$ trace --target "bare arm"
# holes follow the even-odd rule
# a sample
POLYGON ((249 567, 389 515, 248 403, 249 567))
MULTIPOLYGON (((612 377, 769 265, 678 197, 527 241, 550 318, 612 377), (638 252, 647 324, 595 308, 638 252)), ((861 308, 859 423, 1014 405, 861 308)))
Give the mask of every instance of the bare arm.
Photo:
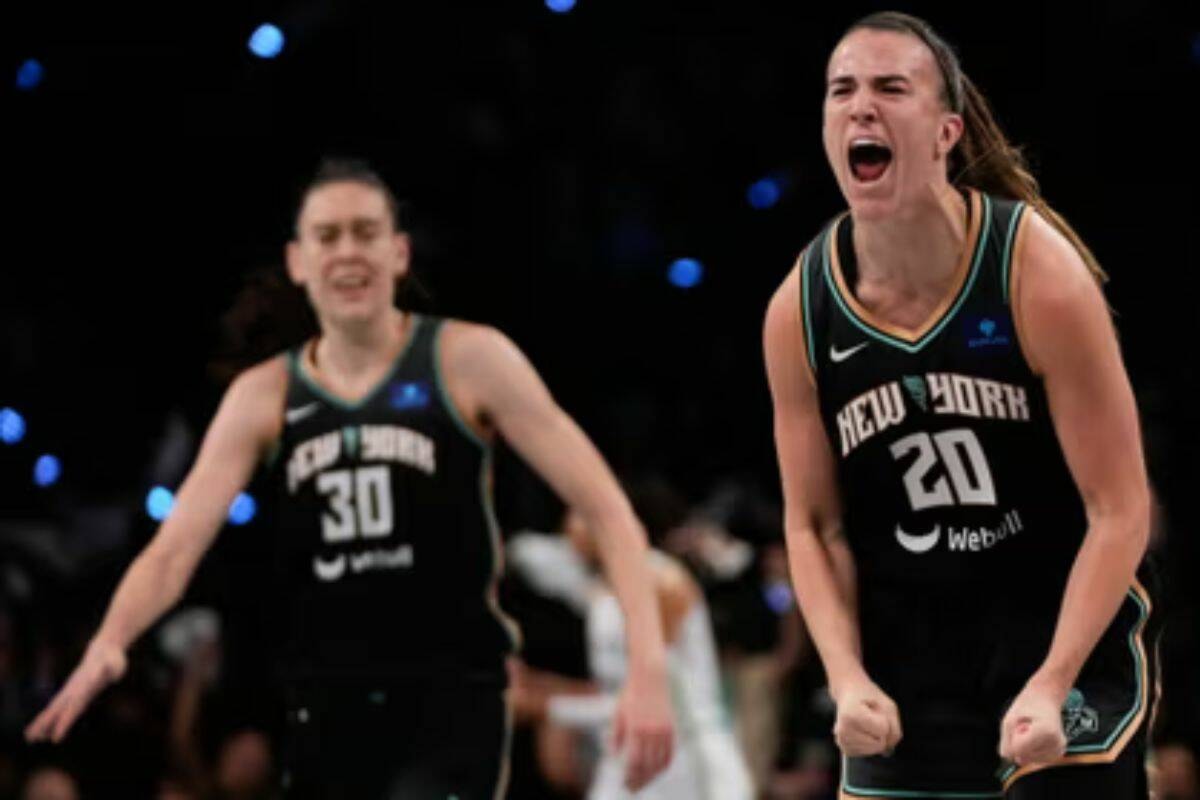
POLYGON ((120 677, 125 667, 125 651, 148 627, 179 600, 198 563, 221 528, 232 501, 249 480, 263 452, 279 431, 286 375, 281 360, 258 366, 237 379, 228 391, 202 445, 197 460, 178 493, 172 513, 127 570, 116 591, 107 612, 82 661, 58 695, 26 731, 27 738, 60 740, 97 692, 120 677))
POLYGON ((1088 528, 1069 576, 1051 646, 1045 660, 1010 707, 1001 726, 1000 754, 1021 764, 1049 762, 1063 753, 1066 745, 1059 710, 1088 656, 1114 617, 1132 583, 1149 537, 1149 495, 1135 404, 1103 296, 1074 248, 1041 218, 1034 215, 1025 223, 1014 269, 1014 316, 1027 362, 1043 378, 1059 443, 1086 508, 1088 528))
POLYGON ((902 737, 899 714, 894 702, 871 680, 863 667, 856 609, 856 590, 852 555, 842 535, 841 518, 833 458, 820 415, 816 386, 807 365, 800 312, 799 270, 790 273, 769 304, 764 327, 764 350, 774 409, 774 430, 785 504, 784 525, 790 570, 796 597, 827 674, 830 691, 837 705, 835 739, 845 755, 860 756, 889 752, 902 737))
POLYGON ((1052 647, 1038 674, 1066 694, 1098 640, 1114 617, 1132 583, 1149 538, 1150 501, 1135 402, 1103 296, 1075 250, 1043 220, 1036 215, 1026 223, 1029 228, 1020 257, 1016 301, 1021 341, 1032 367, 1043 377, 1058 440, 1087 510, 1088 529, 1069 578, 1052 647))
POLYGON ((440 356, 454 403, 469 420, 486 419, 566 503, 581 514, 596 537, 605 572, 623 609, 630 664, 628 688, 634 696, 645 694, 646 709, 636 709, 633 715, 642 736, 651 740, 653 774, 667 762, 660 762, 664 745, 667 758, 670 750, 670 705, 665 690, 666 659, 663 634, 647 562, 648 549, 645 534, 610 469, 581 429, 560 409, 528 360, 512 342, 493 328, 448 322, 440 356))
POLYGON ((774 430, 785 503, 785 532, 789 564, 797 599, 827 672, 835 697, 843 676, 862 672, 859 636, 855 605, 856 588, 852 556, 842 535, 839 503, 834 482, 834 467, 826 433, 820 417, 816 388, 807 367, 799 302, 798 271, 791 272, 769 304, 764 331, 764 347, 774 410, 774 430))

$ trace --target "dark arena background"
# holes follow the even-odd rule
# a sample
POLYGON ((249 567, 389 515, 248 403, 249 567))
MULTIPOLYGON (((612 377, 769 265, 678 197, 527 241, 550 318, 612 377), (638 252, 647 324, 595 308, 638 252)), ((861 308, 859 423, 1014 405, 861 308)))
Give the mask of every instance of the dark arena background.
MULTIPOLYGON (((101 696, 63 746, 26 745, 20 732, 74 667, 122 572, 166 512, 220 397, 225 314, 251 275, 281 266, 299 189, 324 154, 367 158, 404 199, 420 290, 408 294, 413 308, 496 325, 520 345, 629 488, 653 535, 693 566, 711 606, 731 712, 741 722, 765 682, 775 733, 739 732, 763 798, 832 798, 838 766, 819 664, 787 590, 779 483, 761 341, 765 304, 803 245, 843 204, 820 144, 824 64, 842 29, 881 4, 599 0, 499 0, 490 3, 281 1, 234 4, 78 5, 50 1, 9 6, 2 25, 5 217, 0 325, 0 799, 275 797, 279 708, 268 665, 273 598, 263 597, 269 507, 250 485, 179 606, 132 647, 128 677, 101 696)), ((1200 95, 1200 33, 1195 4, 1101 3, 904 3, 950 40, 1012 140, 1024 147, 1048 200, 1074 224, 1112 276, 1106 288, 1137 397, 1156 502, 1153 546, 1164 567, 1163 697, 1153 737, 1161 798, 1196 798, 1200 703, 1197 621, 1197 310, 1192 278, 1199 265, 1195 111, 1200 95)), ((530 664, 584 677, 581 623, 510 578, 501 594, 526 629, 530 664)), ((529 727, 517 727, 510 798, 583 797, 588 753, 548 758, 529 727)), ((509 450, 501 451, 495 486, 503 535, 556 530, 562 507, 509 450)), ((417 609, 377 609, 381 623, 417 609)))

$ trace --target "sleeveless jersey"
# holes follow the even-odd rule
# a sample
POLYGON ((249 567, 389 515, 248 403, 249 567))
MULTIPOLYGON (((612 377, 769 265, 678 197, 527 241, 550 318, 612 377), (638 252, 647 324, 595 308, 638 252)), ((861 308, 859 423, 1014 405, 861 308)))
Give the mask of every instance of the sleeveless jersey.
POLYGON ((289 374, 283 433, 270 472, 277 501, 277 579, 283 619, 282 648, 284 678, 290 682, 431 681, 504 682, 503 660, 516 644, 517 631, 496 605, 495 584, 500 568, 500 543, 491 500, 491 450, 459 417, 442 383, 437 355, 442 320, 414 315, 408 342, 385 378, 361 402, 349 403, 327 393, 307 373, 300 349, 287 354, 289 374))
POLYGON ((860 616, 865 648, 872 637, 896 637, 909 612, 931 613, 951 628, 988 627, 989 618, 1021 619, 1032 639, 1047 644, 1068 574, 1087 527, 1084 508, 1056 439, 1042 382, 1027 365, 1017 340, 1011 303, 1013 245, 1027 206, 970 192, 968 236, 953 292, 919 331, 904 331, 873 317, 852 295, 855 264, 848 213, 828 224, 801 257, 801 303, 810 365, 816 382, 822 418, 836 462, 846 538, 855 557, 862 604, 860 616))

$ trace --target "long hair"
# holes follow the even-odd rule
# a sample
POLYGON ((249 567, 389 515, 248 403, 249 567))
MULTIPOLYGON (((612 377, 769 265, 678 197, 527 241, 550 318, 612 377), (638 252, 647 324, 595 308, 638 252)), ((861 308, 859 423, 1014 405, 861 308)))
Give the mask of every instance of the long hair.
MULTIPOLYGON (((319 322, 303 289, 292 282, 281 264, 250 272, 230 308, 221 319, 219 352, 210 365, 210 373, 223 384, 229 382, 242 370, 282 351, 299 345, 319 333, 319 322)), ((404 231, 404 207, 381 176, 364 161, 344 158, 324 158, 298 193, 294 216, 297 226, 300 213, 310 193, 327 184, 342 182, 358 183, 379 191, 384 196, 395 231, 404 231)), ((413 275, 411 271, 397 282, 396 304, 406 308, 413 293, 428 300, 428 292, 413 275)))
POLYGON ((985 97, 963 71, 955 51, 924 20, 901 12, 885 11, 871 14, 852 24, 845 34, 861 29, 888 31, 909 34, 921 40, 933 54, 942 78, 941 98, 945 108, 962 116, 964 123, 963 135, 948 159, 950 180, 956 186, 974 188, 992 195, 1027 202, 1073 245, 1098 283, 1104 283, 1108 277, 1092 252, 1064 217, 1050 207, 1041 194, 1038 183, 1019 148, 1010 143, 997 122, 985 97))

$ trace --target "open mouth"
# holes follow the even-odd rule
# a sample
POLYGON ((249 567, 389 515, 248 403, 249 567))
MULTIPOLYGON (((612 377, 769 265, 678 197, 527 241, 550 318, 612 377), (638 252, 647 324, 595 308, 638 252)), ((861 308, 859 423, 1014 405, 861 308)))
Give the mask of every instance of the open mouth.
POLYGON ((872 140, 858 139, 850 143, 849 154, 849 162, 851 171, 856 180, 865 183, 873 182, 880 179, 892 161, 892 150, 881 142, 872 140))

